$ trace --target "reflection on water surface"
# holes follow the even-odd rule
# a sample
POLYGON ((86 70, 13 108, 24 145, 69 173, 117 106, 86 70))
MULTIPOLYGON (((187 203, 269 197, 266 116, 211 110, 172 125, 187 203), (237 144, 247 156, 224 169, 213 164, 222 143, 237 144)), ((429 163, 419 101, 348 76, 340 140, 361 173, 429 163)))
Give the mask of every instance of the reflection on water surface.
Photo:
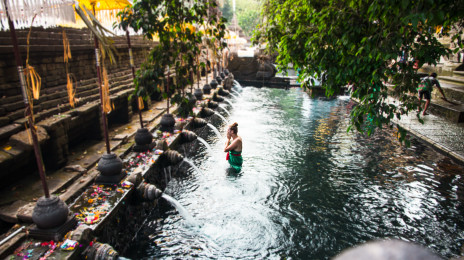
MULTIPOLYGON (((378 238, 397 238, 425 245, 436 253, 448 258, 459 255, 464 238, 462 166, 415 140, 410 148, 399 146, 391 130, 383 130, 368 138, 346 132, 349 110, 352 104, 344 98, 330 100, 310 98, 298 88, 289 90, 244 88, 241 96, 230 97, 234 107, 228 120, 239 122, 239 134, 243 139, 244 168, 240 174, 227 174, 225 156, 222 152, 224 141, 207 128, 197 133, 211 144, 213 155, 201 144, 183 147, 182 152, 194 148, 199 152, 187 155, 203 173, 188 168, 189 175, 173 179, 165 192, 181 203, 200 226, 189 225, 170 204, 164 201, 160 202, 160 213, 153 216, 133 244, 133 250, 126 255, 135 259, 147 258, 212 258, 249 259, 260 258, 329 259, 347 247, 378 238)), ((226 127, 222 121, 212 122, 224 135, 226 127)))

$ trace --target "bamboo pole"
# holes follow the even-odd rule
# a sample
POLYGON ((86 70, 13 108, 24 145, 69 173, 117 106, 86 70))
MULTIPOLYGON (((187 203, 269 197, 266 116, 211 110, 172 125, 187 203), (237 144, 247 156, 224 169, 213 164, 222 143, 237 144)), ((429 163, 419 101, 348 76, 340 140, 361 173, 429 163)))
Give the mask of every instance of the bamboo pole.
MULTIPOLYGON (((129 55, 130 63, 133 79, 135 79, 135 67, 131 45, 130 36, 128 30, 126 30, 126 35, 129 51, 129 55)), ((143 128, 142 110, 139 105, 138 106, 138 111, 141 128, 143 128)), ((139 98, 138 94, 137 97, 138 98, 139 98)), ((138 102, 136 103, 138 104, 138 102)))
MULTIPOLYGON (((102 84, 101 74, 100 67, 100 53, 98 40, 95 34, 94 36, 95 55, 96 59, 96 67, 99 86, 99 90, 101 105, 101 115, 105 141, 107 154, 111 154, 111 150, 109 141, 108 130, 106 112, 104 111, 104 107, 102 84)), ((93 12, 95 16, 95 5, 93 5, 93 12)))
POLYGON ((29 102, 28 96, 26 88, 26 82, 24 76, 24 68, 23 70, 21 55, 19 50, 15 28, 9 14, 8 7, 6 0, 3 0, 10 30, 10 34, 12 41, 15 59, 19 76, 21 89, 26 111, 26 115, 28 122, 29 129, 32 139, 36 161, 44 192, 46 198, 50 197, 48 186, 46 181, 45 170, 43 163, 42 157, 35 127, 32 117, 32 112, 30 107, 29 102))
POLYGON ((169 114, 169 107, 170 109, 169 100, 170 100, 169 97, 169 89, 170 73, 170 69, 168 65, 167 70, 167 80, 165 90, 166 90, 167 98, 167 114, 169 114))

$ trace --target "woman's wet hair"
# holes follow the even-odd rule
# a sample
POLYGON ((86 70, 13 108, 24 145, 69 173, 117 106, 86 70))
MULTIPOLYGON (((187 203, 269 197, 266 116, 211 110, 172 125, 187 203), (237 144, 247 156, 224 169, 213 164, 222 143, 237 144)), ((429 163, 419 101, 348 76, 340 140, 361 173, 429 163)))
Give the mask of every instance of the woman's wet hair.
POLYGON ((229 126, 229 128, 231 131, 232 132, 235 134, 237 134, 238 130, 238 123, 234 122, 236 123, 233 123, 233 124, 229 126))

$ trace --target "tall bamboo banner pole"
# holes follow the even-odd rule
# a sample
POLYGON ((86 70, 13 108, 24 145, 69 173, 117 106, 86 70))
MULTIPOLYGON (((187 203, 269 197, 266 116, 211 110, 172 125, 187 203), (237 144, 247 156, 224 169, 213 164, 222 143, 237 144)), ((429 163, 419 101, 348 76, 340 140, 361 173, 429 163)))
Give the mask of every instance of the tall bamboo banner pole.
POLYGON ((46 198, 50 198, 50 195, 45 175, 45 167, 44 167, 41 153, 36 131, 34 123, 32 117, 32 112, 29 103, 28 94, 26 88, 26 81, 24 77, 24 69, 22 65, 21 56, 19 50, 15 28, 10 16, 6 0, 3 0, 10 30, 10 35, 12 40, 14 52, 15 59, 19 76, 21 89, 26 111, 26 115, 28 122, 29 129, 32 139, 36 161, 44 192, 46 198))
POLYGON ((169 89, 170 73, 170 68, 168 65, 167 70, 167 77, 166 88, 165 88, 167 96, 167 114, 169 114, 169 109, 170 105, 169 102, 170 104, 169 100, 170 102, 169 94, 169 89))
MULTIPOLYGON (((126 37, 127 39, 130 63, 133 79, 135 79, 135 65, 133 57, 133 54, 131 46, 130 36, 128 30, 126 30, 126 37)), ((141 113, 142 108, 138 105, 138 111, 141 128, 143 128, 142 111, 141 113)), ((137 100, 137 105, 138 103, 139 105, 139 100, 137 100)), ((137 98, 139 98, 139 97, 137 94, 137 98)))
MULTIPOLYGON (((111 150, 109 141, 108 130, 106 113, 104 110, 104 103, 103 96, 102 83, 100 67, 100 56, 99 43, 96 35, 94 35, 95 56, 96 58, 96 67, 99 86, 99 90, 101 106, 101 115, 105 141, 107 154, 111 154, 111 150)), ((93 12, 95 16, 95 5, 93 5, 93 12)))

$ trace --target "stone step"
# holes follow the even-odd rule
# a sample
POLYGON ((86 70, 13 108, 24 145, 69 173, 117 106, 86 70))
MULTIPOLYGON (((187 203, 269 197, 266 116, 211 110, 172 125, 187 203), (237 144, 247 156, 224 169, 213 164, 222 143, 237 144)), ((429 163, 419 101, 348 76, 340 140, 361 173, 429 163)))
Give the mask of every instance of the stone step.
POLYGON ((458 76, 438 76, 438 79, 441 81, 439 82, 444 81, 457 84, 461 84, 464 85, 464 77, 458 76))
POLYGON ((96 84, 97 80, 96 78, 89 78, 91 79, 79 80, 79 84, 84 85, 96 84))
POLYGON ((453 74, 457 76, 464 77, 464 71, 453 71, 453 74))
MULTIPOLYGON (((464 103, 464 84, 458 84, 453 82, 443 81, 440 81, 440 84, 446 97, 452 101, 455 101, 460 103, 464 103)), ((432 92, 432 99, 436 99, 442 97, 437 88, 433 88, 435 89, 432 92)))
POLYGON ((455 83, 458 81, 446 81, 448 80, 440 80, 440 84, 446 97, 448 101, 443 100, 441 94, 436 87, 432 92, 432 98, 430 108, 430 112, 441 117, 446 118, 452 122, 457 123, 464 122, 464 83, 455 83))
POLYGON ((454 123, 460 123, 464 122, 464 104, 456 102, 451 103, 443 100, 441 99, 435 99, 431 101, 429 111, 435 115, 445 118, 454 123))
MULTIPOLYGON (((71 106, 69 104, 66 85, 61 85, 43 89, 39 100, 34 100, 34 111, 35 121, 38 122, 55 114, 59 113, 63 113, 70 110, 71 106)), ((26 120, 24 116, 24 105, 22 95, 17 95, 10 97, 0 99, 1 112, 3 113, 0 119, 0 127, 7 126, 12 123, 20 124, 24 125, 26 120)), ((100 97, 96 78, 89 78, 91 79, 80 80, 76 87, 76 96, 79 100, 76 106, 80 106, 89 102, 98 101, 100 97)), ((109 75, 110 89, 110 94, 112 95, 118 92, 126 90, 133 91, 133 81, 131 71, 130 69, 125 69, 113 73, 109 75)), ((7 135, 2 140, 9 137, 7 135)))

